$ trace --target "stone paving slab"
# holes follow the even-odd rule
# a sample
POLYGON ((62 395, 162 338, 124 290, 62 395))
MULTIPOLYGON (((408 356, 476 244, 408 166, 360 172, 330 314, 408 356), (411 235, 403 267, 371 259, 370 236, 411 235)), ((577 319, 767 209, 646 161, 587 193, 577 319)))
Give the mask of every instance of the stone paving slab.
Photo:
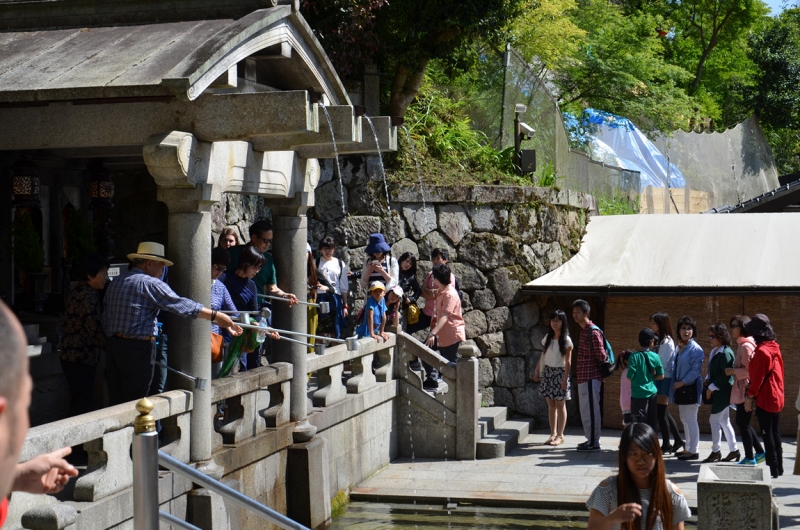
MULTIPOLYGON (((556 447, 544 446, 549 432, 532 433, 504 458, 486 460, 464 461, 403 458, 397 460, 360 484, 351 493, 355 500, 428 503, 435 502, 467 502, 567 509, 585 509, 585 502, 591 492, 602 479, 616 473, 619 430, 603 430, 601 437, 602 450, 598 452, 579 452, 574 448, 585 439, 580 428, 569 428, 566 433, 564 444, 556 447)), ((785 475, 773 481, 773 493, 777 498, 780 509, 782 529, 792 528, 800 529, 800 480, 792 474, 797 447, 794 438, 785 436, 783 445, 785 475)), ((710 435, 702 435, 699 450, 701 460, 689 462, 679 461, 673 455, 665 458, 668 478, 681 489, 694 512, 697 507, 697 478, 702 461, 711 451, 710 435)), ((727 446, 723 440, 723 454, 727 454, 727 446)))

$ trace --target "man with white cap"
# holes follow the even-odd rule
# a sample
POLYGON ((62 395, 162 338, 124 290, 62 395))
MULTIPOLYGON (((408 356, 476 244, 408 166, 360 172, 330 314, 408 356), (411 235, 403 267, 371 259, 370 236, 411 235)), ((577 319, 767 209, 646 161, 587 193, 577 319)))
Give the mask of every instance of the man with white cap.
POLYGON ((200 303, 178 296, 161 278, 164 267, 174 265, 164 257, 164 245, 152 242, 141 242, 136 252, 127 256, 132 262, 130 271, 112 282, 106 293, 104 304, 103 326, 108 339, 106 345, 106 372, 111 406, 145 397, 148 393, 153 375, 155 354, 156 318, 161 309, 186 318, 202 318, 218 324, 235 336, 241 334, 242 328, 237 325, 226 315, 205 307, 200 303))

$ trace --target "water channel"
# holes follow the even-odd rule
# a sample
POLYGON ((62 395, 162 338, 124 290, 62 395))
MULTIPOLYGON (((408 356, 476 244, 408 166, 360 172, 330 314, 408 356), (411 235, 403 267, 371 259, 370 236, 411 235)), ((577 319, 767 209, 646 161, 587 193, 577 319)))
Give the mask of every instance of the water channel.
MULTIPOLYGON (((443 528, 488 530, 493 529, 517 529, 552 530, 576 528, 587 528, 588 512, 584 510, 573 510, 487 506, 480 506, 468 504, 459 504, 457 508, 449 510, 442 505, 369 502, 355 501, 349 503, 343 512, 335 516, 329 530, 379 530, 402 529, 426 530, 443 528)), ((697 529, 696 516, 686 522, 684 529, 697 529)))

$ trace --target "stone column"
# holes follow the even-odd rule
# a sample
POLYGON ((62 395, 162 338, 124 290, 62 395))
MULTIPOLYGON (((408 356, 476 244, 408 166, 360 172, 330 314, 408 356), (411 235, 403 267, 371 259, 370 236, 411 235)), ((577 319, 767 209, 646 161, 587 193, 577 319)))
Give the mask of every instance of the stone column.
MULTIPOLYGON (((275 262, 278 286, 284 291, 294 293, 302 302, 307 299, 306 247, 307 241, 307 219, 305 215, 306 207, 290 206, 283 204, 270 204, 273 214, 273 256, 275 262)), ((290 419, 297 424, 292 438, 298 443, 310 440, 316 432, 316 428, 307 421, 307 348, 299 344, 287 341, 278 341, 274 343, 276 359, 292 363, 294 375, 291 383, 290 402, 290 419)), ((272 304, 273 310, 273 325, 277 328, 307 333, 307 306, 299 305, 289 309, 287 303, 276 301, 272 304)))
POLYGON ((456 459, 461 460, 474 460, 476 456, 476 448, 479 437, 478 428, 478 416, 480 405, 480 395, 478 391, 478 381, 479 363, 477 358, 481 353, 475 345, 460 345, 458 352, 460 356, 457 362, 456 368, 457 404, 456 410, 457 414, 456 437, 456 459))
MULTIPOLYGON (((210 306, 211 222, 210 209, 216 198, 208 169, 194 167, 196 142, 190 134, 176 131, 168 134, 155 136, 143 149, 145 161, 158 186, 158 200, 165 203, 169 209, 167 257, 176 264, 169 271, 170 286, 178 295, 194 300, 206 307, 210 306)), ((172 332, 169 337, 169 365, 186 374, 211 381, 210 347, 210 322, 203 319, 188 319, 168 314, 172 332)), ((170 379, 172 385, 193 391, 193 406, 190 431, 190 457, 199 470, 216 478, 220 478, 223 470, 211 460, 214 432, 213 426, 212 389, 209 382, 202 391, 189 379, 177 376, 170 379)))

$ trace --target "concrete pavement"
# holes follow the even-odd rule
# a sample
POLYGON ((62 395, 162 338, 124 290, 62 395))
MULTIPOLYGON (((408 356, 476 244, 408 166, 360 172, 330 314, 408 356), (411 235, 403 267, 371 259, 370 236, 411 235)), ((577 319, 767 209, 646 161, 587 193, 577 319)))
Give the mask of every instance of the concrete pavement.
MULTIPOLYGON (((542 445, 550 433, 541 431, 531 434, 504 458, 488 460, 462 461, 402 458, 397 460, 362 483, 352 491, 352 499, 386 502, 415 502, 420 503, 465 502, 488 505, 508 505, 538 508, 585 509, 585 500, 602 479, 616 472, 618 442, 621 430, 603 430, 601 438, 602 450, 597 452, 578 452, 575 447, 584 440, 581 428, 568 428, 564 445, 553 447, 542 445)), ((800 480, 793 474, 796 446, 795 437, 787 437, 783 443, 785 475, 773 481, 773 492, 780 506, 781 528, 800 528, 800 480)), ((711 452, 710 435, 702 435, 699 451, 701 460, 689 462, 679 461, 673 455, 665 458, 668 478, 680 487, 694 513, 697 506, 696 479, 703 459, 711 452)), ((723 440, 723 455, 727 454, 727 447, 723 440)))

